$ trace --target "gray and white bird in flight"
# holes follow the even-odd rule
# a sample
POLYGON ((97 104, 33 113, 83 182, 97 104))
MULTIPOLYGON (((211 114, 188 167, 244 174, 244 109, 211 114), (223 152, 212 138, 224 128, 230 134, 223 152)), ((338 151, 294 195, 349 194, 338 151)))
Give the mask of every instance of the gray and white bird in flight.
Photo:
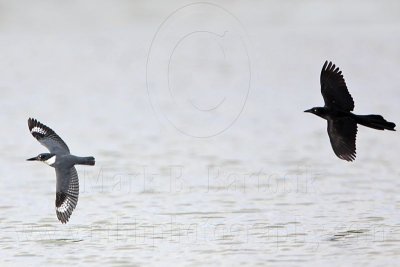
POLYGON ((80 157, 71 155, 68 147, 64 141, 51 129, 35 119, 29 118, 28 121, 28 126, 31 133, 40 143, 48 149, 50 153, 42 153, 35 157, 26 160, 31 161, 41 161, 54 168, 56 172, 56 198, 55 202, 57 218, 63 223, 67 223, 78 202, 79 188, 79 183, 77 171, 74 165, 95 165, 95 157, 80 157))

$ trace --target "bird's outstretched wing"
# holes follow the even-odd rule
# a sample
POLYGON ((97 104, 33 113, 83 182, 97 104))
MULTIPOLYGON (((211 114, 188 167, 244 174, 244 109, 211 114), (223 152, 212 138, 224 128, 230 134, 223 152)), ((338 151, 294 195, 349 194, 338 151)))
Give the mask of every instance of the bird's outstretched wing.
POLYGON ((78 175, 75 167, 68 169, 69 170, 56 168, 56 175, 57 179, 56 186, 56 200, 55 202, 57 218, 63 223, 67 223, 72 213, 76 206, 78 201, 79 189, 79 184, 78 175))
POLYGON ((336 108, 345 111, 353 111, 354 107, 354 103, 353 99, 348 90, 343 76, 341 71, 331 62, 326 61, 323 66, 320 77, 321 88, 321 92, 324 99, 325 105, 327 107, 336 108))
POLYGON ((347 161, 351 161, 355 160, 356 156, 356 143, 357 127, 357 123, 353 119, 349 118, 340 118, 334 120, 328 119, 328 125, 327 129, 331 144, 332 148, 335 153, 339 158, 347 161))
POLYGON ((45 125, 41 123, 35 119, 29 118, 28 121, 28 126, 31 133, 36 139, 52 153, 57 154, 69 154, 70 152, 68 147, 62 139, 51 129, 45 125))

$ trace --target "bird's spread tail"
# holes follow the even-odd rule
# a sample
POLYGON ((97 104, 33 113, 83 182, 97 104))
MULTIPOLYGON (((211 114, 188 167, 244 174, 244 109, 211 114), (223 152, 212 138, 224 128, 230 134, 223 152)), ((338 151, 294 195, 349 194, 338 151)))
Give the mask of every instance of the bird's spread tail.
POLYGON ((358 123, 367 127, 380 130, 388 130, 395 131, 395 129, 394 129, 396 125, 395 123, 386 121, 381 115, 357 115, 357 123, 358 123))
POLYGON ((95 158, 90 156, 91 157, 81 157, 79 158, 79 162, 76 164, 83 165, 87 165, 94 166, 95 164, 95 158))

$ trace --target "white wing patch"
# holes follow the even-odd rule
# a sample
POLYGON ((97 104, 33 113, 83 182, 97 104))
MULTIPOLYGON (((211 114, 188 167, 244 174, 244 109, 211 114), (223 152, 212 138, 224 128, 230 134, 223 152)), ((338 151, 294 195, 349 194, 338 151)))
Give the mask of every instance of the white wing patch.
POLYGON ((39 133, 45 135, 47 133, 45 129, 44 129, 36 126, 32 128, 31 133, 35 133, 33 132, 39 133))
POLYGON ((67 211, 70 207, 72 203, 71 202, 67 197, 66 199, 62 204, 60 207, 56 207, 56 211, 63 213, 67 211))
POLYGON ((74 166, 69 171, 69 173, 63 172, 56 168, 57 183, 64 183, 65 179, 69 179, 69 184, 62 184, 62 186, 57 186, 56 201, 55 200, 57 218, 63 223, 67 223, 72 213, 76 206, 78 201, 79 189, 79 184, 78 175, 74 166))

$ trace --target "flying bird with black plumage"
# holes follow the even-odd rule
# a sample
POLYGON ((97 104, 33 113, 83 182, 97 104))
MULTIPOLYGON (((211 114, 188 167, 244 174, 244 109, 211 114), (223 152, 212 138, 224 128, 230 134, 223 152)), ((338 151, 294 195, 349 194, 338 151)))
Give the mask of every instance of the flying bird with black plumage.
POLYGON ((325 103, 325 107, 315 107, 305 111, 316 115, 327 120, 327 130, 334 153, 341 159, 348 161, 353 161, 356 157, 356 146, 357 124, 379 130, 388 130, 395 131, 395 123, 387 121, 380 115, 358 115, 351 113, 354 109, 354 101, 347 88, 342 72, 331 62, 326 61, 323 66, 320 77, 321 91, 325 103))
POLYGON ((77 171, 74 165, 95 165, 95 157, 80 157, 71 155, 68 147, 64 141, 51 129, 45 125, 34 119, 30 118, 28 120, 28 126, 31 133, 40 143, 48 149, 50 153, 42 153, 35 157, 28 159, 28 161, 41 161, 54 168, 56 173, 56 198, 55 202, 57 218, 63 223, 67 223, 78 202, 79 188, 79 183, 77 171))

